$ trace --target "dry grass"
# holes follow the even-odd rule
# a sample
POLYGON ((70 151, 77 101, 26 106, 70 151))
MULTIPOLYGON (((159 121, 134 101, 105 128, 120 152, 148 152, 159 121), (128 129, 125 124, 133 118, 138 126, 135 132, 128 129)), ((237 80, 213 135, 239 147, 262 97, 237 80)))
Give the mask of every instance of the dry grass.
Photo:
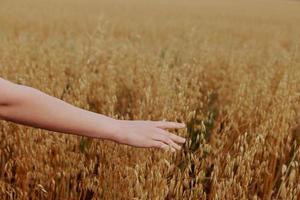
POLYGON ((297 123, 297 111, 299 102, 300 70, 300 3, 296 1, 232 1, 161 0, 147 1, 130 0, 126 1, 114 0, 89 1, 79 0, 26 0, 18 1, 0 0, 0 76, 16 82, 32 86, 78 106, 121 119, 143 119, 184 121, 189 127, 178 134, 189 138, 182 151, 174 154, 154 149, 138 149, 108 141, 94 140, 78 136, 55 133, 34 129, 0 121, 0 199, 300 199, 300 177, 299 160, 300 128, 293 130, 297 123))

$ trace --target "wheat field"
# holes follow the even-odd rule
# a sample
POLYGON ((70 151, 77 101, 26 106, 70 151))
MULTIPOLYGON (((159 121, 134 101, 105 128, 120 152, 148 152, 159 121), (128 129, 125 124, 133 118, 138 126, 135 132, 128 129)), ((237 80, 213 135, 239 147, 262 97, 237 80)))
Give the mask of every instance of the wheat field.
POLYGON ((176 134, 188 138, 182 150, 175 153, 154 149, 135 148, 108 141, 35 129, 2 121, 0 123, 0 199, 78 199, 82 200, 101 199, 254 199, 300 199, 300 128, 298 121, 300 87, 300 2, 289 0, 256 0, 252 1, 234 0, 209 1, 199 0, 125 0, 24 0, 20 1, 0 0, 0 77, 36 88, 79 107, 120 119, 161 120, 184 122, 188 127, 184 130, 175 130, 176 134))

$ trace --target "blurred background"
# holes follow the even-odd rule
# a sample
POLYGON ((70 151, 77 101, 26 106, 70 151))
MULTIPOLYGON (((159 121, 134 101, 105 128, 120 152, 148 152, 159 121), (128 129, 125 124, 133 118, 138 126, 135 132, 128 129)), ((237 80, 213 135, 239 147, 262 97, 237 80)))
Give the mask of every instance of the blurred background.
POLYGON ((120 119, 143 120, 160 120, 164 119, 187 123, 187 129, 175 133, 189 139, 181 151, 174 153, 153 149, 139 149, 106 141, 34 129, 6 122, 0 121, 0 199, 220 199, 300 199, 299 138, 297 126, 299 101, 300 65, 300 1, 278 0, 245 1, 239 0, 218 1, 190 0, 185 1, 175 0, 130 0, 126 1, 116 0, 27 0, 19 1, 0 0, 0 76, 14 82, 34 87, 79 107, 120 119))

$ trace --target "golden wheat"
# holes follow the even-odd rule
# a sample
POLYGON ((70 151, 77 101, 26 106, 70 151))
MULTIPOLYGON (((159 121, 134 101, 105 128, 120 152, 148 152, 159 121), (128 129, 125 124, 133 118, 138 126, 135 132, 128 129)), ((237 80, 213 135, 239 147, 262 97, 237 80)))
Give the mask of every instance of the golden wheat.
POLYGON ((80 0, 32 0, 14 1, 2 0, 0 8, 0 76, 16 82, 34 87, 80 107, 121 119, 143 119, 160 120, 165 119, 186 122, 187 129, 176 133, 188 138, 183 150, 174 154, 154 149, 138 149, 108 141, 94 140, 82 137, 39 130, 0 121, 0 199, 300 199, 299 140, 300 129, 297 125, 297 114, 299 102, 300 68, 300 4, 296 1, 242 1, 238 0, 220 1, 189 0, 160 1, 80 0))

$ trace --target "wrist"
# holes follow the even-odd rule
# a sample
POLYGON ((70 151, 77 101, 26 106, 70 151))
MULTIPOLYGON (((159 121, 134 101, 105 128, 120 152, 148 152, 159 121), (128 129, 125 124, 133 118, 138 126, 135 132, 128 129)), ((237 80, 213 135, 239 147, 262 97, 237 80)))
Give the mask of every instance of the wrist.
POLYGON ((101 138, 111 140, 117 142, 119 142, 121 140, 121 136, 123 136, 120 134, 121 126, 121 121, 116 119, 110 118, 108 118, 107 121, 104 122, 104 129, 100 130, 100 132, 102 132, 103 137, 101 138))

